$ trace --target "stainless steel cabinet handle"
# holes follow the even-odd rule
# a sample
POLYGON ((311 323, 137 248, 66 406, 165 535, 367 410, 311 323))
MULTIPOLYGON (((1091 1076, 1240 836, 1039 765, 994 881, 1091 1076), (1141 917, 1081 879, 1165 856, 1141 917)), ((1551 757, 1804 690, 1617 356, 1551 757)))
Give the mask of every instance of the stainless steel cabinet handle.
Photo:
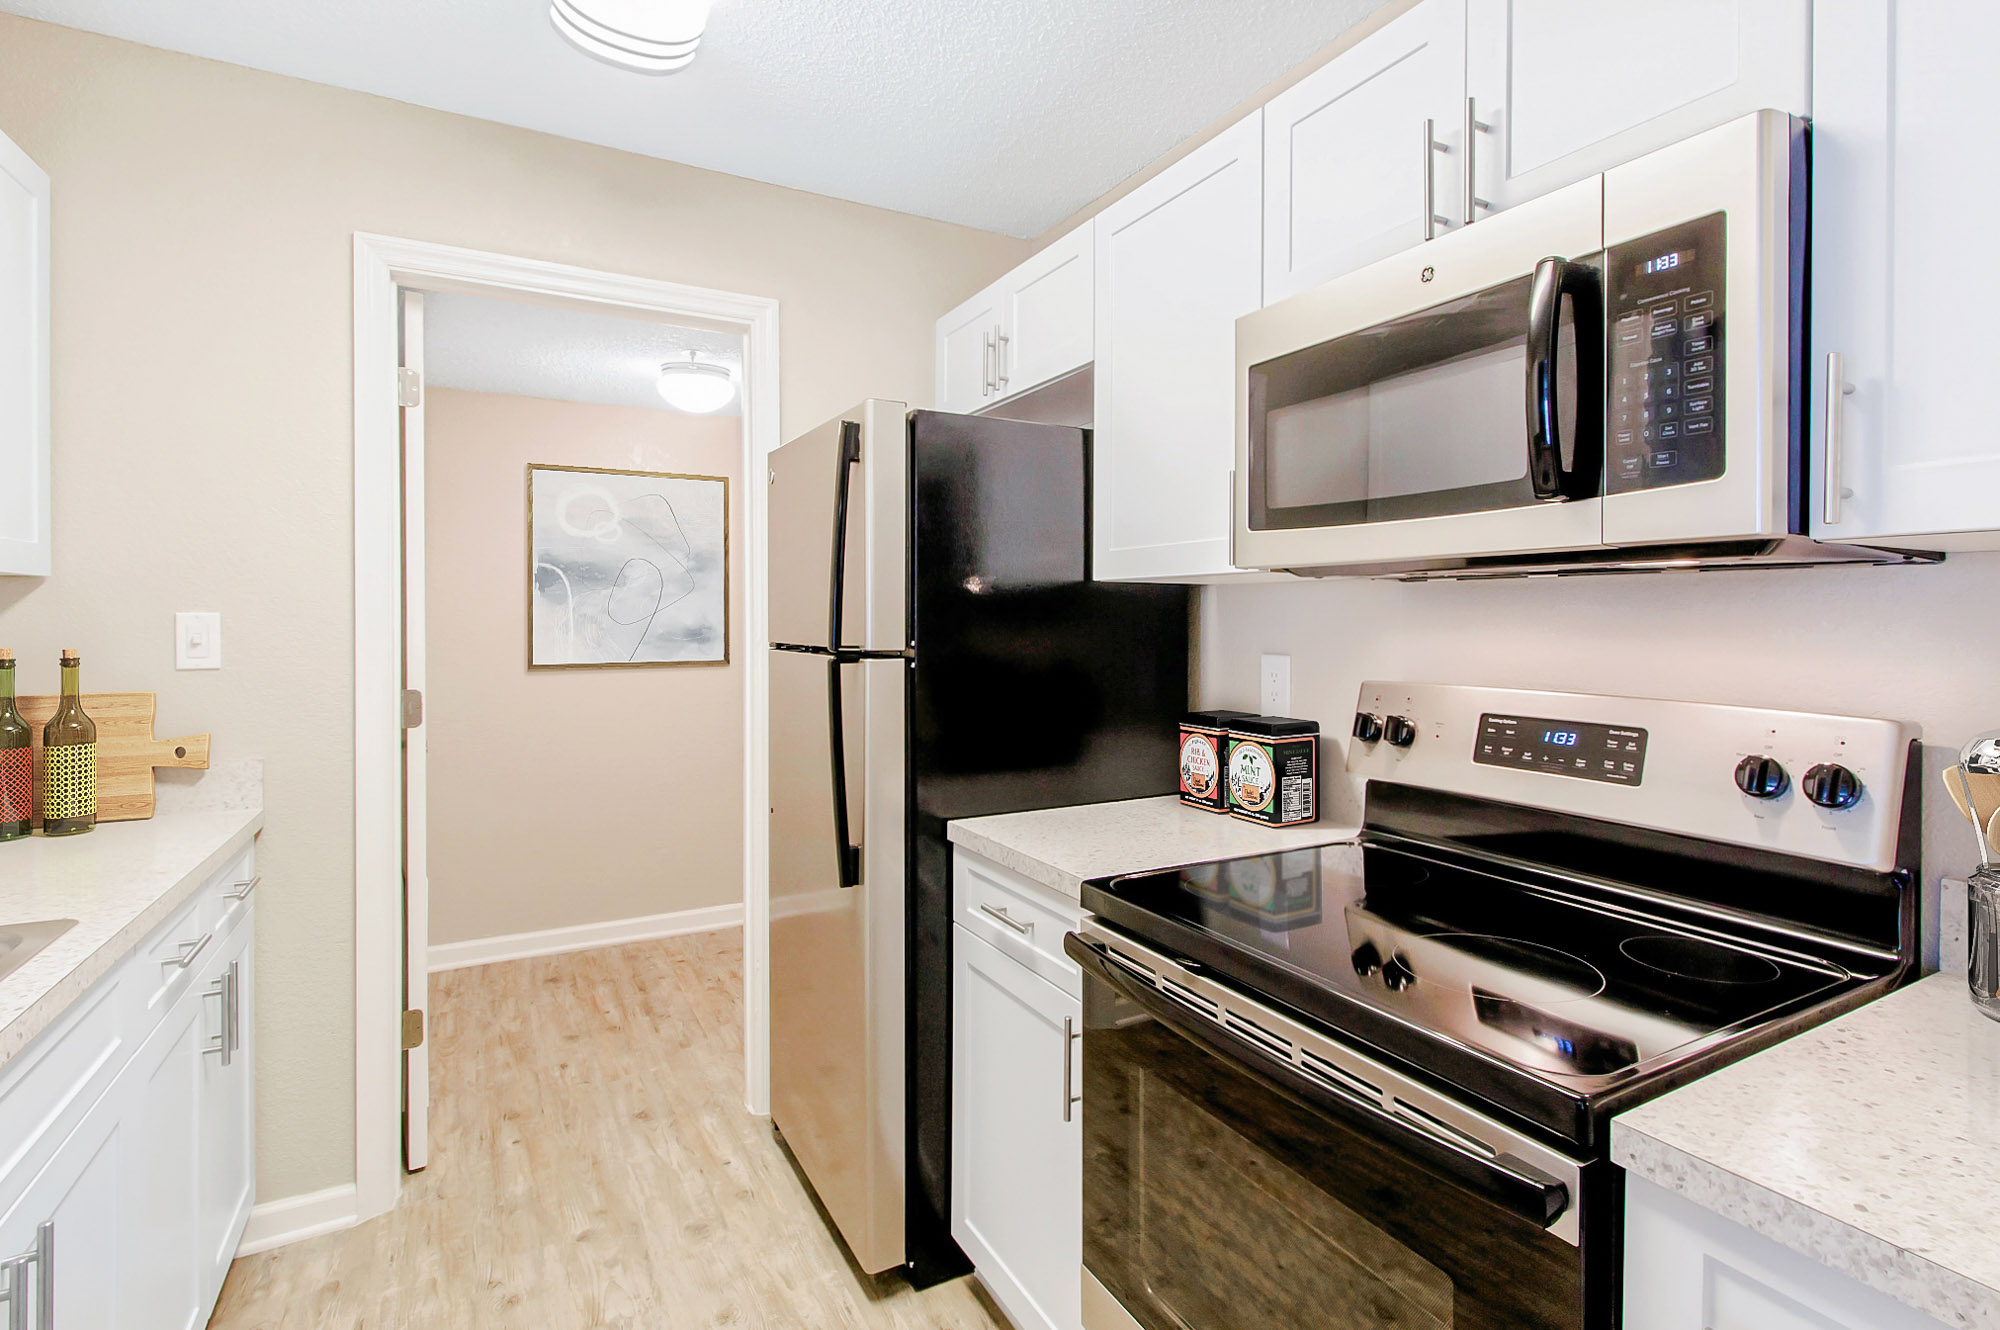
POLYGON ((212 996, 218 999, 219 1031, 202 1049, 204 1055, 214 1054, 219 1055, 223 1066, 230 1066, 232 1054, 228 1033, 229 980, 226 974, 213 981, 203 992, 204 998, 212 996))
POLYGON ((1843 503, 1854 492, 1842 485, 1844 438, 1843 421, 1846 397, 1854 394, 1854 386, 1844 381, 1844 358, 1840 352, 1828 352, 1825 403, 1826 420, 1825 433, 1826 451, 1822 515, 1825 525, 1839 524, 1843 519, 1843 503))
POLYGON ((231 962, 228 973, 227 1033, 232 1054, 241 1050, 241 985, 240 962, 231 962))
POLYGON ((1032 933, 1033 921, 1024 922, 1014 919, 1005 908, 996 908, 980 903, 978 910, 1019 934, 1026 935, 1032 933))
POLYGON ((234 884, 237 889, 223 892, 225 899, 236 901, 246 900, 257 888, 261 882, 261 875, 257 875, 248 881, 234 884))
POLYGON ((203 1054, 219 1054, 222 1065, 226 1067, 232 1064, 234 1053, 240 1049, 240 962, 232 962, 227 972, 215 980, 204 992, 204 996, 213 996, 218 999, 220 1029, 213 1042, 204 1046, 203 1054))
POLYGON ((1435 193, 1435 155, 1439 152, 1449 152, 1449 145, 1436 140, 1435 119, 1427 118, 1422 122, 1424 239, 1435 239, 1439 225, 1450 225, 1450 219, 1437 213, 1435 193))
POLYGON ((180 950, 176 956, 160 962, 163 967, 188 968, 213 939, 213 933, 206 933, 199 938, 191 941, 184 941, 179 944, 180 950))
POLYGON ((29 1330, 28 1301, 28 1268, 36 1266, 39 1276, 34 1321, 34 1330, 54 1330, 54 1222, 47 1221, 38 1226, 35 1245, 27 1251, 0 1263, 0 1271, 6 1275, 5 1287, 0 1287, 0 1301, 7 1303, 7 1330, 29 1330))
POLYGON ((1074 1029, 1074 1018, 1065 1017, 1063 1023, 1063 1103, 1062 1116, 1065 1123, 1073 1121, 1073 1109, 1081 1100, 1081 1096, 1074 1093, 1072 1045, 1080 1037, 1074 1029))
POLYGON ((994 390, 995 380, 993 365, 995 359, 996 349, 993 332, 983 335, 982 368, 982 396, 990 396, 994 390))
POLYGON ((1478 209, 1491 210, 1491 202, 1479 197, 1477 191, 1477 134, 1492 131, 1492 126, 1477 120, 1475 98, 1467 97, 1465 110, 1464 167, 1465 225, 1472 225, 1477 219, 1478 209))
POLYGON ((1008 351, 1011 339, 1008 335, 996 331, 996 371, 997 391, 1006 387, 1010 381, 1008 370, 1008 351))

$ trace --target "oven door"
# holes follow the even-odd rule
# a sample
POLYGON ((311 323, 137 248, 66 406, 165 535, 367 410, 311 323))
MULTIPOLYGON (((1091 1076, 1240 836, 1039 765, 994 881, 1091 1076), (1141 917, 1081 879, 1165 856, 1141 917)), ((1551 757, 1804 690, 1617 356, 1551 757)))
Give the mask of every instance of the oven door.
POLYGON ((1241 567, 1330 568, 1593 548, 1603 545, 1604 322, 1598 256, 1603 246, 1603 178, 1594 177, 1239 319, 1234 561, 1241 567))
POLYGON ((1084 970, 1084 1330, 1291 1330, 1308 1325, 1360 1330, 1580 1330, 1588 1325, 1581 1234, 1583 1166, 1125 938, 1088 924, 1065 945, 1084 970))

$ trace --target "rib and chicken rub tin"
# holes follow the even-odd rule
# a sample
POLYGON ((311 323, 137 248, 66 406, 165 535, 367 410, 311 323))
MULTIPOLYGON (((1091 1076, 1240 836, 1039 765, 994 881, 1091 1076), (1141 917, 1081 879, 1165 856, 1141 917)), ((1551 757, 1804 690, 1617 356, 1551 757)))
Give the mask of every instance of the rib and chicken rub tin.
POLYGON ((1315 721, 1273 716, 1250 716, 1230 722, 1226 763, 1228 812, 1239 818, 1272 826, 1287 826, 1314 822, 1317 817, 1316 792, 1319 725, 1315 721))
POLYGON ((1218 813, 1228 813, 1227 787, 1224 770, 1224 757, 1228 733, 1233 722, 1253 718, 1253 713, 1228 710, 1207 710, 1187 713, 1180 726, 1179 761, 1179 794, 1183 804, 1218 813))

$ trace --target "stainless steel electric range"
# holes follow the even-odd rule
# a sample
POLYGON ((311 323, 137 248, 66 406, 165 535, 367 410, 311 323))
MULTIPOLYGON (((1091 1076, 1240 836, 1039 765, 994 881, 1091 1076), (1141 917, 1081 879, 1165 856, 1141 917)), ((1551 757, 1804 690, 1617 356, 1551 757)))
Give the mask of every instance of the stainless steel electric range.
POLYGON ((1346 768, 1367 778, 1364 826, 1351 843, 1089 882, 1082 897, 1091 918, 1065 945, 1086 972, 1083 1117, 1085 1330, 1405 1330, 1615 1327, 1622 1249, 1622 1172, 1608 1159, 1608 1123, 1617 1112, 1890 990, 1915 970, 1919 820, 1916 729, 1898 722, 1668 701, 1444 686, 1364 684, 1346 768))

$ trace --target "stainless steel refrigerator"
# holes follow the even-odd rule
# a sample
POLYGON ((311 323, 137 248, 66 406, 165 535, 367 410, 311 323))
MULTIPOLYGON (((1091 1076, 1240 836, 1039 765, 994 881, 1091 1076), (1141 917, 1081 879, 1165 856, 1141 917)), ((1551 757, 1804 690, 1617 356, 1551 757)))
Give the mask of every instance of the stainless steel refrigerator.
POLYGON ((1188 701, 1190 592, 1182 587, 1092 582, 1089 567, 1089 435, 1086 430, 919 411, 871 400, 784 446, 770 457, 771 1041, 773 1120, 862 1269, 902 1268, 923 1284, 968 1268, 949 1232, 951 891, 947 820, 1173 792, 1177 725, 1188 701))

